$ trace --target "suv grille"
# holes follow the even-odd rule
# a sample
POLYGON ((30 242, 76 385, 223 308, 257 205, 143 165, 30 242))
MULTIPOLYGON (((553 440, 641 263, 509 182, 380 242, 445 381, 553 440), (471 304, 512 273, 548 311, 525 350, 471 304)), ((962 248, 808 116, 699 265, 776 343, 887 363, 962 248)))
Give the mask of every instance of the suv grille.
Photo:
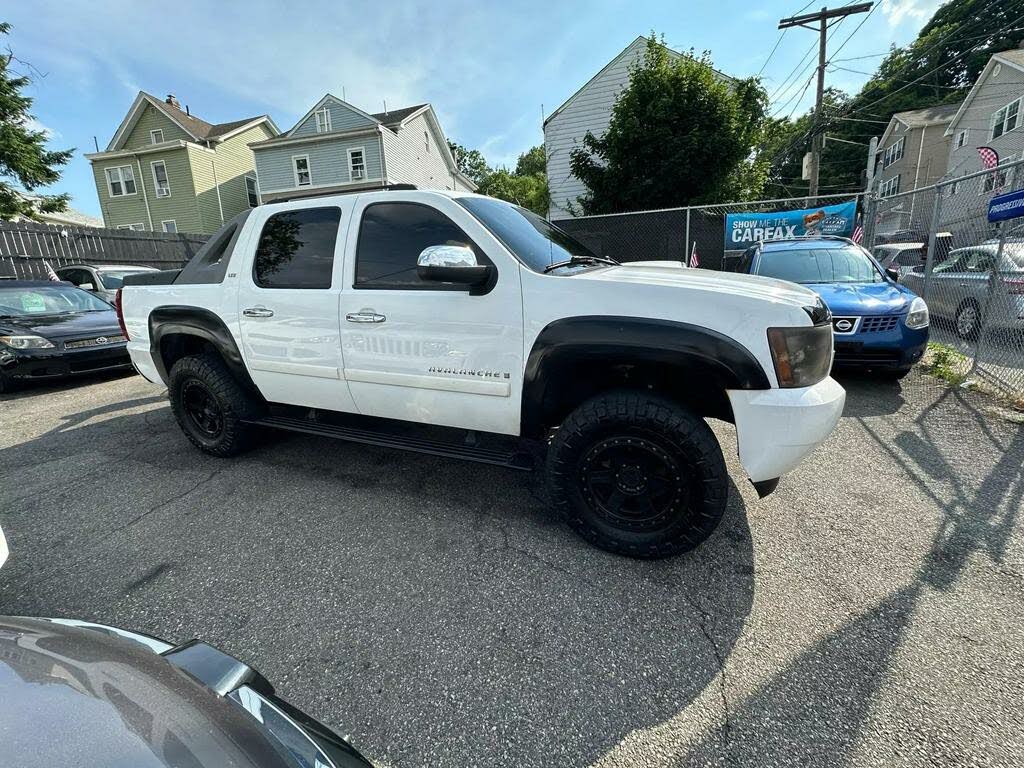
POLYGON ((866 316, 862 318, 860 332, 880 332, 893 330, 897 327, 900 319, 898 315, 891 315, 889 316, 866 316))
POLYGON ((107 346, 113 344, 126 342, 127 340, 124 335, 118 334, 113 335, 94 337, 95 338, 84 339, 64 342, 64 349, 75 349, 102 346, 107 346))

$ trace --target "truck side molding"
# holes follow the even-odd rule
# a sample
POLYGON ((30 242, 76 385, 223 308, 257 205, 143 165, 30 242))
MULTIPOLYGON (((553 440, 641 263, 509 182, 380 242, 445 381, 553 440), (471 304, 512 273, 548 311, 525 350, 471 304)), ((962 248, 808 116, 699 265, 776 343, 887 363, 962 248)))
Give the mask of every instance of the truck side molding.
MULTIPOLYGON (((190 337, 210 345, 218 352, 238 383, 256 394, 260 394, 247 369, 237 344, 223 320, 212 311, 198 307, 175 305, 167 305, 154 308, 149 317, 150 349, 153 361, 161 377, 165 382, 169 382, 169 371, 177 357, 186 350, 165 349, 165 342, 173 342, 174 337, 190 337), (171 364, 167 363, 167 353, 171 353, 171 364)), ((189 354, 195 350, 187 350, 189 354)))
POLYGON ((551 414, 559 387, 587 387, 579 378, 595 372, 595 366, 608 369, 642 366, 650 370, 660 369, 678 376, 703 377, 699 385, 723 393, 727 389, 763 390, 772 387, 761 365, 750 351, 729 337, 710 329, 688 323, 656 319, 615 316, 578 316, 553 321, 540 332, 527 359, 524 376, 521 436, 540 437, 545 429, 544 414, 551 414))

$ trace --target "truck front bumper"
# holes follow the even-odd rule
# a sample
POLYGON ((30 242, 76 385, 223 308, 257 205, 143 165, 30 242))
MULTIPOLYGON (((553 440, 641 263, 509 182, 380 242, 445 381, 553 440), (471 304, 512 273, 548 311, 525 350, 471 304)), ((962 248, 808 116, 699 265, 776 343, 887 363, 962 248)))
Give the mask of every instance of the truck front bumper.
POLYGON ((777 478, 792 469, 827 438, 839 420, 845 401, 845 390, 830 376, 818 383, 806 388, 754 390, 728 390, 737 433, 739 458, 751 481, 756 484, 777 478))

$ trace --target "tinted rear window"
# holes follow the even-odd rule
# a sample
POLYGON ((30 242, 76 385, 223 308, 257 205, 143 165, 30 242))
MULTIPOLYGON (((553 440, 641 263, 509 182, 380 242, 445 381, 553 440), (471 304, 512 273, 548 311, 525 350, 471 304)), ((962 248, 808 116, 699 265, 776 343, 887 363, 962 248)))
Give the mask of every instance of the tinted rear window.
POLYGON ((325 289, 331 286, 334 255, 340 219, 340 207, 319 207, 315 208, 286 211, 272 215, 266 222, 261 233, 254 263, 254 280, 260 287, 276 289, 325 289))

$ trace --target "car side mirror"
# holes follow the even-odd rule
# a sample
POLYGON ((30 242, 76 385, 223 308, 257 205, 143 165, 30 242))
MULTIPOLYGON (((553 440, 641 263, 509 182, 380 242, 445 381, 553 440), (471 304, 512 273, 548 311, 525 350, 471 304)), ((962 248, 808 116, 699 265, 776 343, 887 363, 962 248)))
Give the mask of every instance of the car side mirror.
POLYGON ((417 260, 417 275, 423 280, 452 283, 470 286, 481 286, 489 280, 493 271, 493 266, 479 264, 473 250, 465 245, 437 245, 425 248, 420 254, 417 260))
POLYGON ((95 287, 93 283, 85 282, 87 283, 81 283, 78 287, 84 290, 91 291, 95 290, 95 287))
POLYGON ((899 282, 900 274, 899 268, 891 266, 885 269, 886 274, 892 281, 897 283, 899 282))

